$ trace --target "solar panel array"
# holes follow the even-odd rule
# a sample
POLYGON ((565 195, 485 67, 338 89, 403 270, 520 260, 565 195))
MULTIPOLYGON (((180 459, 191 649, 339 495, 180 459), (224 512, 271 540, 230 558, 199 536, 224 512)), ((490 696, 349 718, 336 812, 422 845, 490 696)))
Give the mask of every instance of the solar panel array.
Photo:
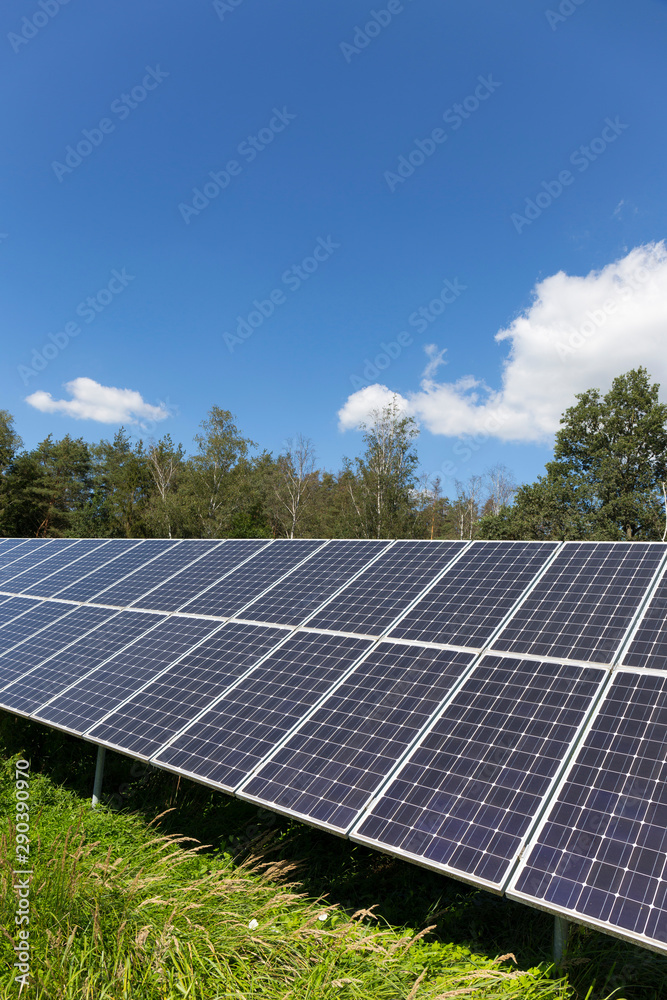
POLYGON ((186 540, 0 539, 0 707, 109 747, 381 850, 667 952, 667 620, 667 546, 660 543, 506 542, 268 539, 186 540))

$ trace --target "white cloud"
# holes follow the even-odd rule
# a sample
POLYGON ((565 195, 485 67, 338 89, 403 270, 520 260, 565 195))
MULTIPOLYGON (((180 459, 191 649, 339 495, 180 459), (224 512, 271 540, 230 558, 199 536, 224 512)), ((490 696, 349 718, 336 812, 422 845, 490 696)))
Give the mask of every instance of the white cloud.
POLYGON ((447 349, 438 350, 437 344, 428 344, 424 346, 424 351, 430 359, 423 373, 423 378, 430 381, 440 366, 447 363, 444 357, 447 349))
POLYGON ((41 390, 33 393, 24 400, 29 404, 44 413, 58 413, 78 419, 91 419, 102 423, 138 425, 144 429, 158 421, 163 420, 170 415, 164 405, 153 406, 145 402, 139 392, 133 390, 104 386, 89 378, 79 377, 65 384, 64 388, 71 394, 72 399, 54 400, 51 394, 41 390))
MULTIPOLYGON (((664 241, 634 248, 623 258, 583 277, 558 272, 535 285, 532 304, 507 327, 495 333, 496 342, 509 342, 509 353, 500 373, 500 389, 494 389, 470 374, 453 382, 437 382, 433 376, 442 358, 431 344, 426 349, 429 359, 418 390, 398 399, 402 406, 433 434, 455 436, 483 433, 504 441, 548 443, 556 432, 562 412, 574 403, 575 394, 595 386, 606 392, 615 376, 643 364, 653 379, 665 385, 667 379, 667 250, 664 241)), ((340 430, 355 428, 371 409, 393 395, 386 386, 373 385, 350 395, 338 414, 340 430)))
POLYGON ((368 421, 373 411, 383 409, 395 398, 401 411, 407 411, 412 412, 406 400, 398 394, 394 393, 384 385, 375 384, 366 387, 350 395, 344 406, 339 412, 339 426, 341 430, 357 428, 363 423, 368 421))

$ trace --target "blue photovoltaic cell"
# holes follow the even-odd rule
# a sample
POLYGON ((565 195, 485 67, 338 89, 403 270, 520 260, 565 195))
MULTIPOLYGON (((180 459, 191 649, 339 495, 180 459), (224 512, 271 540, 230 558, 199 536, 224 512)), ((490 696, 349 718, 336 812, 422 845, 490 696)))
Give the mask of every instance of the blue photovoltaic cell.
POLYGON ((555 542, 480 541, 474 542, 429 591, 390 631, 391 638, 482 648, 510 610, 539 572, 558 546, 555 542))
POLYGON ((307 624, 311 627, 376 636, 381 635, 392 622, 424 589, 447 564, 468 543, 457 541, 414 541, 398 540, 339 594, 331 599, 307 624))
POLYGON ((172 546, 146 565, 136 570, 130 575, 116 584, 96 594, 94 599, 100 603, 121 607, 134 603, 135 607, 142 607, 141 596, 166 580, 179 570, 187 566, 219 543, 212 540, 193 540, 175 541, 172 546))
MULTIPOLYGON (((0 689, 36 666, 45 659, 81 637, 85 633, 99 625, 113 613, 108 610, 92 607, 71 607, 60 605, 62 611, 67 613, 48 627, 26 639, 10 651, 0 655, 0 689)), ((2 694, 0 694, 0 704, 2 704, 2 694)))
MULTIPOLYGON (((112 611, 112 617, 99 627, 40 665, 39 669, 26 677, 17 678, 2 694, 3 703, 13 710, 29 715, 81 677, 107 660, 159 622, 165 620, 163 616, 138 613, 112 611)), ((96 609, 106 614, 109 609, 96 609)))
MULTIPOLYGON (((23 579, 23 574, 35 570, 45 576, 48 571, 45 567, 49 567, 54 559, 62 561, 63 556, 71 558, 70 554, 79 544, 79 540, 75 539, 59 538, 45 540, 48 544, 41 546, 32 545, 30 550, 20 558, 0 568, 0 585, 5 589, 16 593, 20 588, 19 579, 23 579)), ((22 551, 18 549, 17 554, 22 551)))
POLYGON ((642 614, 637 628, 634 633, 632 640, 622 659, 623 664, 638 667, 647 667, 659 669, 667 669, 667 572, 662 577, 651 600, 642 614))
POLYGON ((264 539, 227 539, 222 542, 212 551, 206 555, 195 564, 182 570, 174 577, 143 596, 135 605, 150 610, 170 612, 179 610, 188 602, 269 543, 264 539))
POLYGON ((665 546, 659 543, 567 542, 526 599, 492 643, 494 649, 558 658, 605 663, 611 663, 665 553, 665 546))
POLYGON ((86 539, 80 539, 76 547, 51 557, 42 564, 24 572, 11 583, 23 594, 44 597, 51 597, 65 585, 62 580, 69 582, 79 579, 88 571, 110 559, 108 539, 86 539))
POLYGON ((57 553, 49 556, 36 566, 25 570, 13 578, 8 584, 17 593, 31 593, 31 587, 35 585, 68 566, 78 567, 80 559, 88 553, 105 546, 106 540, 102 539, 80 539, 72 546, 61 547, 57 553))
MULTIPOLYGON (((49 555, 58 551, 58 539, 33 539, 28 550, 19 547, 16 554, 16 559, 11 560, 0 568, 0 588, 4 590, 11 590, 10 581, 12 577, 44 560, 49 555)), ((65 545, 72 545, 72 540, 66 540, 65 545)))
POLYGON ((181 611, 189 614, 231 617, 246 604, 325 543, 320 540, 301 539, 291 540, 274 540, 273 542, 246 563, 231 572, 222 580, 182 607, 181 611))
POLYGON ((70 539, 53 539, 50 545, 44 548, 35 550, 30 558, 26 557, 0 569, 0 581, 3 588, 18 594, 23 590, 23 580, 39 579, 47 575, 50 571, 49 567, 53 566, 54 570, 72 560, 73 554, 80 544, 80 540, 70 539))
POLYGON ((351 837, 467 880, 500 890, 517 856, 520 846, 607 673, 600 668, 537 662, 486 655, 427 734, 419 742, 403 766, 353 833, 351 837))
MULTIPOLYGON (((76 562, 66 566, 44 579, 25 588, 24 593, 36 596, 61 598, 62 592, 72 584, 85 586, 84 578, 108 563, 111 572, 113 562, 117 557, 127 553, 143 543, 139 540, 131 539, 112 539, 106 541, 96 549, 83 556, 76 562)), ((81 598, 73 597, 73 601, 81 598)))
POLYGON ((274 746, 332 686, 360 655, 370 647, 370 640, 314 633, 298 633, 274 652, 244 680, 154 758, 155 762, 189 773, 230 790, 237 786, 274 746))
POLYGON ((218 627, 218 623, 190 618, 170 617, 94 671, 77 682, 37 712, 35 717, 73 733, 82 734, 184 653, 218 627))
MULTIPOLYGON (((40 601, 17 597, 4 597, 0 606, 0 629, 8 622, 21 615, 33 608, 38 607, 40 601)), ((0 630, 0 646, 2 641, 2 633, 0 630)), ((67 606, 63 606, 63 613, 67 610, 67 606)))
POLYGON ((324 548, 264 595, 238 613, 243 619, 295 626, 299 624, 347 581, 391 543, 384 540, 332 540, 324 548))
POLYGON ((382 642, 368 654, 362 662, 310 718, 300 726, 285 745, 243 788, 240 795, 284 810, 345 833, 442 701, 472 662, 475 654, 432 648, 382 642))
POLYGON ((637 942, 667 950, 667 762, 664 755, 667 726, 667 676, 621 670, 614 677, 590 729, 552 803, 508 892, 510 896, 570 914, 575 921, 588 922, 637 942))
POLYGON ((23 546, 22 552, 27 552, 29 549, 29 542, 32 540, 26 539, 18 538, 16 539, 3 539, 3 544, 0 550, 0 567, 4 567, 9 562, 19 558, 20 554, 19 547, 23 546))
POLYGON ((163 539, 150 539, 137 542, 133 540, 117 540, 126 544, 121 548, 121 554, 86 576, 74 582, 57 593, 57 598, 84 602, 93 600, 100 591, 104 590, 138 568, 144 565, 151 559, 166 551, 176 543, 163 539))
POLYGON ((229 622, 160 677, 88 733, 95 742, 113 745, 135 756, 150 757, 216 699, 224 690, 250 668, 266 653, 289 634, 287 630, 234 622, 229 622))
POLYGON ((72 606, 67 604, 44 602, 36 603, 29 598, 26 603, 30 609, 25 613, 21 613, 0 627, 0 655, 37 631, 45 627, 72 610, 72 606))

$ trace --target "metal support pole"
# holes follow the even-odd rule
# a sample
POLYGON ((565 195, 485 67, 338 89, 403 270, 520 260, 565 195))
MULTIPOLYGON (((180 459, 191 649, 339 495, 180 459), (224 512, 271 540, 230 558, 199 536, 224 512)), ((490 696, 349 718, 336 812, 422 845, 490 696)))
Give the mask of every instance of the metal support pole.
POLYGON ((100 745, 98 749, 92 801, 91 807, 94 809, 100 801, 103 780, 106 748, 100 745))
POLYGON ((554 963, 559 966, 562 962, 566 951, 569 928, 569 921, 564 917, 556 915, 554 919, 553 954, 554 963))

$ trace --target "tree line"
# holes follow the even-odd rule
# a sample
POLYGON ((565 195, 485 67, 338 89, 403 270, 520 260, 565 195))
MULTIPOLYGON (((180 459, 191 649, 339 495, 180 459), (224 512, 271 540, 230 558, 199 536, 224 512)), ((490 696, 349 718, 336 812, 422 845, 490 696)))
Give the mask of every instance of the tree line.
POLYGON ((0 410, 0 535, 50 537, 258 537, 592 539, 661 539, 665 530, 664 486, 667 455, 667 411, 645 369, 640 368, 618 377, 605 397, 595 388, 582 393, 562 417, 552 460, 535 483, 517 486, 510 471, 501 464, 454 486, 454 496, 445 497, 441 481, 420 475, 417 449, 418 427, 411 417, 401 414, 396 400, 374 413, 363 429, 363 454, 345 460, 337 473, 318 468, 313 443, 302 435, 290 440, 279 456, 262 449, 240 431, 231 412, 214 405, 202 422, 189 453, 168 434, 156 441, 134 441, 123 427, 111 439, 92 444, 69 435, 57 440, 50 434, 32 450, 24 449, 10 413, 0 410))
POLYGON ((69 435, 57 440, 50 434, 31 451, 23 448, 10 413, 0 410, 0 534, 7 536, 72 537, 305 537, 416 538, 471 537, 485 501, 490 511, 499 499, 490 493, 494 481, 504 481, 502 469, 489 477, 485 500, 479 487, 471 501, 464 491, 453 502, 443 496, 440 482, 428 483, 418 475, 417 428, 413 419, 401 415, 395 401, 373 415, 364 431, 364 452, 345 462, 336 474, 318 468, 313 443, 302 435, 290 440, 281 454, 274 456, 243 434, 231 412, 214 405, 201 425, 190 454, 168 434, 156 441, 134 441, 123 427, 110 439, 91 444, 69 435))

